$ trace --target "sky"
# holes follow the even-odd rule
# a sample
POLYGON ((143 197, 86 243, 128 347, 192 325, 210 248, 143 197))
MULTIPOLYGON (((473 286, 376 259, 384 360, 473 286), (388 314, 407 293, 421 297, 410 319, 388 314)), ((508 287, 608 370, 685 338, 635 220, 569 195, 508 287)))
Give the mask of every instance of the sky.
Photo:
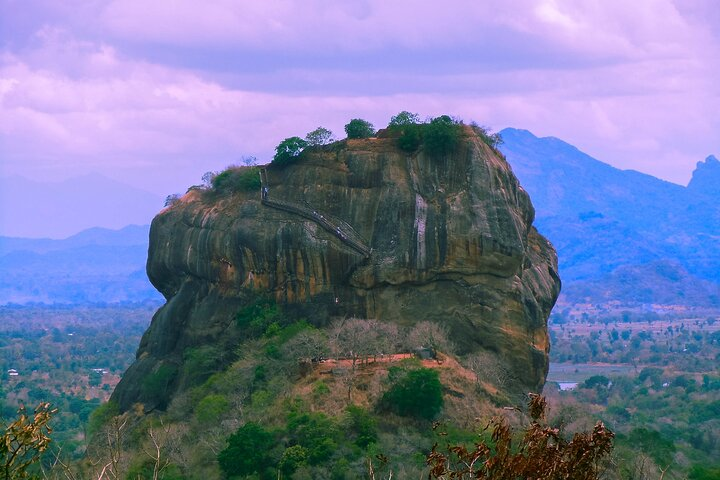
POLYGON ((449 114, 499 130, 505 127, 525 128, 540 136, 555 136, 616 167, 642 171, 676 183, 687 184, 696 163, 712 153, 720 154, 720 14, 716 0, 423 0, 247 0, 0 0, 0 176, 20 175, 40 181, 58 180, 93 172, 163 196, 199 183, 203 172, 219 170, 253 155, 263 164, 271 159, 275 145, 288 136, 303 135, 321 125, 341 136, 348 119, 361 117, 382 128, 401 109, 416 112, 425 117, 449 114))

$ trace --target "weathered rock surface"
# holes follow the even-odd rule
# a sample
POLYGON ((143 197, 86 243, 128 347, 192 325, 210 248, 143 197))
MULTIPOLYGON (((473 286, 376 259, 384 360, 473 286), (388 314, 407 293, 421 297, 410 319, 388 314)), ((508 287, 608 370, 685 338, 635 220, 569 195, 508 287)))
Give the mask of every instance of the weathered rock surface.
POLYGON ((393 138, 349 140, 306 152, 295 165, 267 169, 268 199, 303 208, 304 216, 262 204, 260 191, 217 197, 192 190, 176 205, 161 212, 152 222, 147 270, 151 281, 167 299, 143 338, 135 360, 112 396, 124 410, 141 401, 149 408, 163 407, 174 392, 189 386, 182 369, 186 349, 211 344, 232 354, 243 335, 233 318, 249 297, 261 291, 273 295, 286 313, 324 326, 334 317, 355 316, 408 325, 425 319, 446 324, 461 354, 481 350, 493 351, 505 362, 515 378, 513 392, 539 391, 547 373, 549 344, 546 321, 560 289, 555 250, 532 226, 534 211, 527 193, 521 188, 506 161, 493 152, 468 127, 454 152, 446 155, 407 154, 398 149, 393 138), (164 395, 154 398, 142 388, 144 380, 164 366, 171 366, 164 395), (362 254, 362 244, 372 249, 369 255, 362 254), (328 225, 340 227, 340 233, 327 229, 328 225))

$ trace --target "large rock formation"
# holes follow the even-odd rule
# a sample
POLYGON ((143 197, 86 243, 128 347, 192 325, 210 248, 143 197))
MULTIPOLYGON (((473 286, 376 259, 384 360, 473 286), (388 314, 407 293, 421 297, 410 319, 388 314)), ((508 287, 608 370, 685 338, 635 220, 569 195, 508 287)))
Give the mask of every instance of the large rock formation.
POLYGON ((514 392, 540 391, 547 373, 549 345, 546 322, 560 289, 555 250, 533 227, 534 209, 506 161, 491 149, 469 128, 465 128, 459 146, 446 155, 405 154, 390 137, 345 141, 306 151, 297 163, 283 168, 269 166, 264 179, 268 192, 264 203, 260 191, 221 196, 193 190, 174 206, 161 212, 152 222, 147 270, 151 281, 167 299, 144 336, 135 361, 112 396, 124 410, 141 401, 149 408, 163 405, 174 391, 189 386, 182 368, 185 350, 211 344, 232 354, 244 335, 234 320, 235 313, 257 292, 272 294, 286 314, 323 326, 335 317, 357 316, 405 325, 428 319, 446 325, 461 354, 482 350, 495 352, 514 374, 514 392), (154 397, 142 386, 151 378, 164 382, 165 396, 154 397))

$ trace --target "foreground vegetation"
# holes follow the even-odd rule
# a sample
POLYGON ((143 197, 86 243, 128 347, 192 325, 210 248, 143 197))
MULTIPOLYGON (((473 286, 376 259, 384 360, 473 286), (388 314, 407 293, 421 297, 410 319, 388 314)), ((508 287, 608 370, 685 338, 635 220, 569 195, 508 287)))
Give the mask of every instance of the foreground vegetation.
MULTIPOLYGON (((129 363, 153 309, 152 305, 109 308, 26 307, 5 309, 1 350, 3 357, 3 417, 9 425, 21 404, 33 405, 48 399, 58 410, 48 424, 54 430, 41 462, 50 476, 65 476, 57 455, 78 478, 96 478, 103 468, 120 478, 269 478, 362 478, 372 469, 376 478, 421 478, 443 457, 447 468, 462 455, 477 455, 477 445, 493 439, 487 423, 501 415, 514 427, 512 452, 521 447, 526 414, 503 408, 523 401, 495 396, 492 387, 508 380, 484 358, 463 359, 464 367, 446 355, 443 362, 407 358, 387 359, 375 354, 390 348, 380 340, 421 342, 442 352, 452 348, 438 331, 400 331, 368 336, 379 328, 359 321, 341 330, 350 336, 339 340, 339 331, 319 331, 304 323, 284 324, 273 304, 262 301, 238 313, 238 319, 254 334, 237 348, 236 359, 227 370, 212 372, 216 353, 207 349, 188 352, 185 368, 195 371, 197 386, 174 398, 165 413, 145 414, 141 408, 121 415, 110 402, 100 405, 110 391, 109 374, 92 381, 95 366, 102 365, 111 373, 122 371, 129 363), (341 353, 337 346, 368 347, 353 358, 341 353), (303 361, 341 356, 347 360, 303 361), (10 367, 22 374, 9 378, 10 367), (427 465, 430 454, 436 463, 427 465)), ((577 432, 592 432, 598 418, 617 434, 610 462, 601 464, 601 478, 634 479, 716 479, 720 450, 720 377, 714 360, 720 352, 712 319, 665 318, 663 326, 633 321, 632 315, 627 323, 580 318, 551 325, 555 358, 570 359, 569 352, 583 352, 577 343, 583 341, 591 355, 554 378, 570 373, 579 384, 575 390, 560 392, 547 385, 547 426, 568 443, 577 432), (636 364, 624 363, 628 349, 636 364), (653 356, 659 347, 667 351, 658 357, 653 356), (622 367, 621 374, 611 373, 615 366, 622 367)))
POLYGON ((577 388, 569 391, 553 392, 550 384, 545 389, 561 424, 573 428, 586 428, 589 416, 599 417, 617 433, 615 456, 621 478, 658 478, 663 470, 665 479, 683 478, 700 479, 720 478, 720 363, 720 329, 716 317, 705 312, 700 317, 679 313, 660 316, 656 314, 623 312, 604 315, 555 315, 551 324, 553 372, 550 378, 556 381, 578 382, 577 388))

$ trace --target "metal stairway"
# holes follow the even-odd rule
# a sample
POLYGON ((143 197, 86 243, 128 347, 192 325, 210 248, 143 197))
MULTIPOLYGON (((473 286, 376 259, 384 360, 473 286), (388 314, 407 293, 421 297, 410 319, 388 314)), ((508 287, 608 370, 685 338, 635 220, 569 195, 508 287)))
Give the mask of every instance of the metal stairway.
POLYGON ((260 169, 261 189, 261 203, 266 206, 290 213, 298 215, 314 222, 337 237, 341 241, 367 258, 371 255, 372 250, 361 236, 348 223, 336 218, 332 218, 324 214, 309 206, 303 206, 299 204, 285 200, 271 199, 267 179, 267 173, 265 169, 260 169))

